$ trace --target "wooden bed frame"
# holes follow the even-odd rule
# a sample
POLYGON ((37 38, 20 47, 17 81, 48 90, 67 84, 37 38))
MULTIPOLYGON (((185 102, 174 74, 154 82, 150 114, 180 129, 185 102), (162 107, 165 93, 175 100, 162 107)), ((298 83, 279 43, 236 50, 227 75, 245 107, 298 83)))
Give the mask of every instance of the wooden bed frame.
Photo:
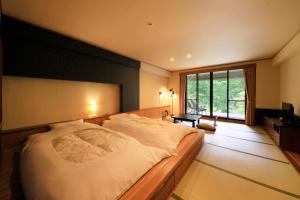
MULTIPOLYGON (((178 147, 178 156, 174 156, 164 159, 150 170, 133 185, 127 192, 122 195, 121 200, 138 199, 148 199, 163 200, 167 199, 194 159, 200 150, 204 142, 204 137, 196 133, 187 136, 181 141, 178 147)), ((1 157, 0 174, 0 200, 25 199, 21 186, 20 177, 19 166, 20 150, 23 143, 30 135, 43 132, 46 132, 50 130, 49 123, 37 126, 1 131, 1 152, 0 159, 1 157)), ((147 117, 156 118, 160 118, 164 110, 170 111, 170 106, 165 106, 161 107, 151 108, 129 112, 147 117)), ((92 118, 84 119, 84 121, 101 125, 103 121, 108 119, 109 115, 100 116, 92 118)))

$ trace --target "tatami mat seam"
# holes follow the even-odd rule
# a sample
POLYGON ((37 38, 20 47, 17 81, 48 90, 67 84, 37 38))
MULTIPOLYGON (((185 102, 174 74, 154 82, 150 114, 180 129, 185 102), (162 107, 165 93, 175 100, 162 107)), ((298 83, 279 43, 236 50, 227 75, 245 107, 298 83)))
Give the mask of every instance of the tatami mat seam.
POLYGON ((216 135, 220 135, 226 137, 228 137, 236 139, 248 141, 258 143, 267 145, 271 145, 275 146, 275 144, 268 143, 264 142, 257 141, 248 139, 240 138, 232 136, 224 135, 225 134, 216 133, 216 135))
POLYGON ((291 164, 288 162, 275 159, 262 156, 250 153, 243 151, 238 150, 226 147, 225 147, 218 145, 207 142, 205 142, 206 144, 211 145, 222 148, 238 152, 254 156, 270 160, 286 164, 291 164))
MULTIPOLYGON (((267 135, 267 133, 258 132, 256 131, 244 130, 232 128, 231 129, 230 127, 226 129, 230 129, 236 131, 240 131, 254 133, 263 135, 267 135)), ((219 130, 223 130, 221 129, 223 128, 219 129, 219 130)))

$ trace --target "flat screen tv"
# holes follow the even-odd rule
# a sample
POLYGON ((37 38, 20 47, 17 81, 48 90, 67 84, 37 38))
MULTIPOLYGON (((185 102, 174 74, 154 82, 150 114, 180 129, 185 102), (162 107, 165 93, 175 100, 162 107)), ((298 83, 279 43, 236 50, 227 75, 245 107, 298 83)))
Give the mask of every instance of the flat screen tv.
POLYGON ((286 102, 282 102, 282 120, 285 124, 292 125, 293 125, 294 121, 294 108, 292 104, 286 102))

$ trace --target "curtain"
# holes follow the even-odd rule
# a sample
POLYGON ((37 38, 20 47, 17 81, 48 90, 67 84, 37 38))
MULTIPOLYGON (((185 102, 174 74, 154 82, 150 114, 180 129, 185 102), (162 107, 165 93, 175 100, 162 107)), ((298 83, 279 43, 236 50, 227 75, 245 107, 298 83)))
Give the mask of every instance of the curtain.
POLYGON ((246 111, 245 124, 250 125, 254 125, 255 123, 255 110, 256 104, 255 106, 256 96, 255 98, 256 90, 256 68, 254 65, 253 67, 245 68, 244 67, 244 72, 246 87, 246 96, 247 100, 246 111))
POLYGON ((180 103, 179 101, 180 105, 180 114, 184 114, 185 112, 185 104, 186 88, 186 74, 180 74, 180 103))

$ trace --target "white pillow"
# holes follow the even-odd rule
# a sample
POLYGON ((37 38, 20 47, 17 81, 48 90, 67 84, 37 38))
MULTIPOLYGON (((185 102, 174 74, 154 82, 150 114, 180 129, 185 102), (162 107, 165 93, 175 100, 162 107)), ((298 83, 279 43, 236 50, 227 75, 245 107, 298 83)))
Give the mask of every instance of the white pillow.
POLYGON ((50 128, 52 129, 56 129, 71 125, 83 124, 83 119, 78 119, 80 120, 69 121, 71 122, 65 122, 50 124, 50 128))

